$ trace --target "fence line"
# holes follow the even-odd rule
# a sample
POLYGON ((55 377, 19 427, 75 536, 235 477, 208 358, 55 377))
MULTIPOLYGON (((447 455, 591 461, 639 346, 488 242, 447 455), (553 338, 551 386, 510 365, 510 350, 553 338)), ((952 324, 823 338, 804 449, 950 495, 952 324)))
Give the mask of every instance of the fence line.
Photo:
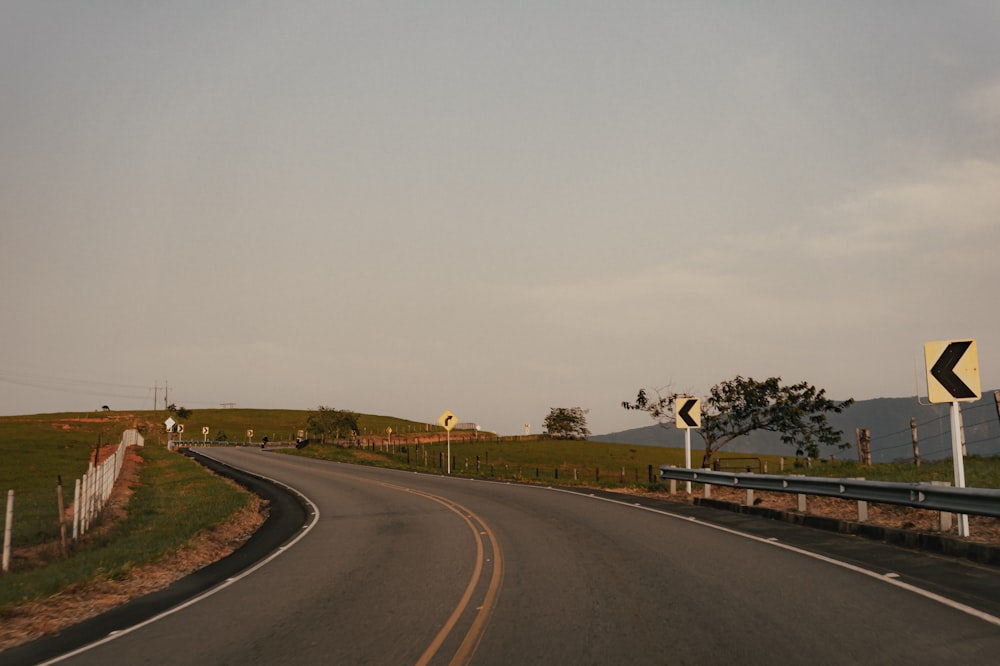
MULTIPOLYGON (((87 473, 74 481, 73 524, 72 537, 74 541, 79 539, 89 528, 107 502, 122 471, 127 447, 133 446, 144 446, 144 439, 137 429, 131 429, 123 432, 121 441, 114 453, 98 464, 89 463, 87 473)), ((5 510, 2 564, 0 568, 3 572, 9 571, 12 548, 14 490, 8 490, 5 510)), ((41 517, 29 508, 27 512, 27 521, 31 526, 30 531, 44 534, 49 531, 43 524, 34 521, 41 517)), ((19 528, 20 536, 18 540, 21 546, 41 544, 30 539, 26 545, 23 541, 27 531, 23 528, 19 528)), ((19 509, 19 525, 24 522, 25 508, 19 509)), ((56 494, 60 497, 58 505, 61 509, 61 482, 56 494)), ((63 552, 65 557, 65 532, 63 532, 63 552)), ((28 505, 40 504, 29 500, 28 505)), ((61 523, 63 516, 59 514, 58 519, 61 523)))
POLYGON ((144 439, 136 429, 130 429, 123 433, 121 442, 114 453, 96 466, 91 462, 87 471, 82 478, 76 480, 74 491, 74 513, 73 536, 74 540, 85 534, 93 520, 97 517, 109 498, 120 475, 124 461, 126 449, 130 446, 144 446, 144 439))

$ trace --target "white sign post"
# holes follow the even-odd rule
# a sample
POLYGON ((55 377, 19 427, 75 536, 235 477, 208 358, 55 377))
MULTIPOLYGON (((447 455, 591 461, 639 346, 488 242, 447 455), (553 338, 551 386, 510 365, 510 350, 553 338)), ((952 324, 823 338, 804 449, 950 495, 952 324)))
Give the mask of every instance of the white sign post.
POLYGON ((171 434, 176 423, 172 417, 168 417, 164 423, 166 428, 167 438, 167 446, 168 450, 172 450, 172 439, 171 434))
POLYGON ((457 422, 457 418, 454 414, 447 410, 438 419, 439 424, 446 429, 447 445, 447 474, 451 474, 450 434, 450 432, 457 422))
MULTIPOLYGON (((960 401, 972 401, 981 398, 981 387, 979 373, 976 340, 961 340, 928 342, 924 346, 925 360, 927 372, 928 398, 930 403, 951 403, 950 422, 951 427, 955 488, 965 488, 964 459, 962 455, 960 401)), ((958 514, 958 532, 960 537, 969 537, 968 514, 958 514)))
MULTIPOLYGON (((691 397, 677 396, 675 400, 675 427, 685 430, 685 467, 691 470, 691 429, 700 427, 701 416, 700 411, 700 399, 691 397)), ((689 480, 686 484, 686 490, 689 495, 693 491, 689 480)))

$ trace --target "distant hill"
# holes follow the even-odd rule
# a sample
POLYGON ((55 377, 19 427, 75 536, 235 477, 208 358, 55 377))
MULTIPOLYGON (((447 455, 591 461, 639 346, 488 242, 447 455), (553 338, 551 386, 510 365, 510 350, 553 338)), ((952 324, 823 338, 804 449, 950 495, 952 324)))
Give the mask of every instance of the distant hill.
MULTIPOLYGON (((839 459, 857 459, 855 428, 868 428, 871 432, 872 457, 874 462, 890 462, 894 460, 913 460, 910 420, 916 417, 920 452, 922 460, 935 460, 951 457, 951 442, 949 405, 920 406, 915 397, 905 398, 881 398, 857 402, 842 413, 828 416, 830 423, 843 432, 844 440, 852 445, 850 449, 826 447, 820 451, 825 459, 832 455, 839 459)), ((985 390, 980 401, 962 404, 962 416, 965 426, 967 453, 971 456, 1000 456, 1000 424, 994 392, 985 390)), ((590 437, 592 441, 684 448, 684 432, 673 427, 667 428, 654 424, 645 427, 590 437)), ((737 439, 723 448, 721 452, 795 456, 794 447, 781 442, 778 434, 760 431, 737 439)), ((697 433, 692 433, 693 463, 698 465, 704 445, 697 433)))

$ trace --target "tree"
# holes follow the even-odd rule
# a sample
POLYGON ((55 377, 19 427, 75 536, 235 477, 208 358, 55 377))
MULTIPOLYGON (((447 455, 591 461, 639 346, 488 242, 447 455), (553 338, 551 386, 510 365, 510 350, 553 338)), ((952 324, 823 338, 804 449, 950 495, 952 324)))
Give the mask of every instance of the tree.
POLYGON ((342 436, 346 436, 359 430, 357 421, 358 414, 345 410, 339 410, 331 407, 321 405, 314 411, 310 412, 306 422, 310 433, 319 435, 324 442, 328 435, 338 439, 342 436))
MULTIPOLYGON (((696 431, 704 440, 705 448, 702 467, 709 466, 715 453, 734 439, 756 430, 762 430, 780 433, 782 441, 796 447, 796 454, 818 457, 820 445, 835 445, 841 448, 849 448, 850 444, 842 440, 842 432, 833 428, 827 421, 827 412, 839 413, 854 403, 853 398, 838 403, 827 398, 823 389, 819 389, 805 382, 782 386, 780 377, 774 377, 761 381, 738 376, 712 387, 708 397, 702 400, 701 428, 696 431)), ((676 417, 677 394, 667 393, 662 389, 654 389, 655 399, 641 388, 635 401, 622 403, 624 409, 646 411, 663 427, 673 424, 676 417)))
POLYGON ((584 439, 591 434, 587 427, 586 415, 590 410, 584 410, 579 407, 571 408, 550 408, 550 411, 543 424, 547 433, 553 437, 571 439, 584 439))
POLYGON ((167 407, 167 411, 175 415, 179 418, 184 419, 190 418, 193 413, 193 411, 182 406, 179 407, 172 403, 167 407))

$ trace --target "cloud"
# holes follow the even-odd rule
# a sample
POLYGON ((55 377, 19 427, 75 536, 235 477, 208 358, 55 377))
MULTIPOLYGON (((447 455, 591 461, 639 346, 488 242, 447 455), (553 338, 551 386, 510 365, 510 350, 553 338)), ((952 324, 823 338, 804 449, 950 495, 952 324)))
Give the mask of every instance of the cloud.
POLYGON ((811 240, 812 251, 817 254, 878 254, 914 250, 924 253, 954 250, 955 243, 961 243, 963 248, 973 254, 992 253, 996 247, 996 242, 984 242, 988 238, 995 238, 1000 227, 1000 163, 981 160, 968 160, 960 163, 940 166, 910 181, 883 185, 824 212, 821 216, 827 223, 811 240))
POLYGON ((981 123, 1000 129, 1000 78, 966 95, 960 102, 960 108, 981 123))

